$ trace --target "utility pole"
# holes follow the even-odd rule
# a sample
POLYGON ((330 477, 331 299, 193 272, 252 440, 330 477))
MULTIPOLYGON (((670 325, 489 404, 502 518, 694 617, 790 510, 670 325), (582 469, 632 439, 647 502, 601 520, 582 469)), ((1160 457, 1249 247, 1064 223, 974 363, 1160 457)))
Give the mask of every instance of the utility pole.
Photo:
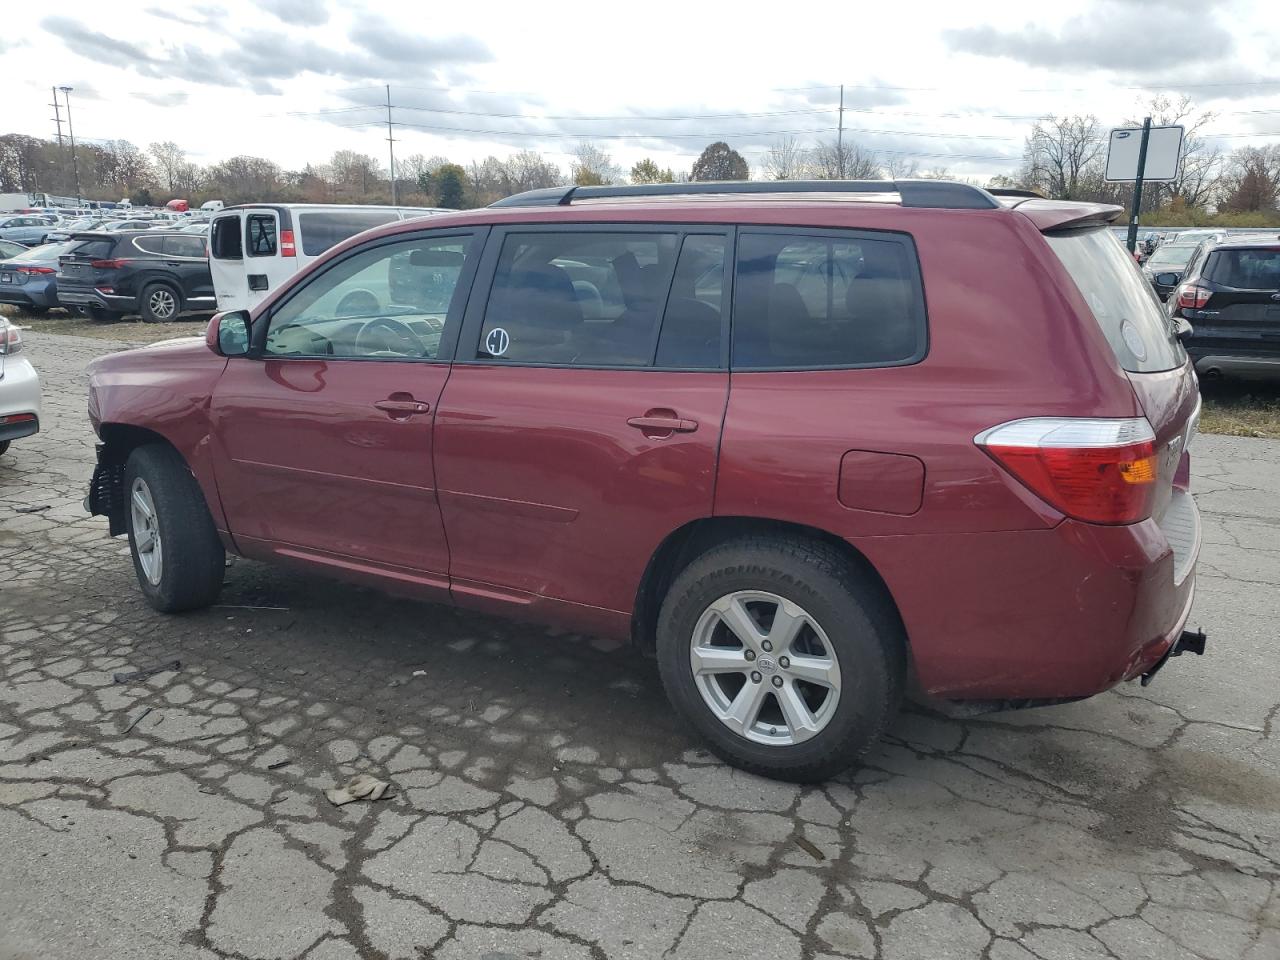
POLYGON ((1127 247, 1131 254, 1135 251, 1137 238, 1143 184, 1151 123, 1151 117, 1147 116, 1144 120, 1134 187, 1131 215, 1127 237, 1127 247))
POLYGON ((845 174, 845 165, 842 142, 843 138, 844 85, 840 84, 840 93, 838 119, 837 159, 839 179, 843 179, 845 174))
POLYGON ((390 163, 391 197, 393 207, 397 203, 397 196, 396 175, 394 155, 394 144, 390 85, 386 84, 386 91, 387 121, 390 163))
POLYGON ((73 88, 69 86, 63 86, 59 88, 64 94, 66 102, 68 128, 73 162, 73 168, 75 180, 77 206, 81 202, 81 190, 74 136, 71 114, 69 95, 73 88))
POLYGON ((49 105, 53 107, 55 114, 54 120, 56 125, 58 146, 60 150, 63 145, 61 125, 60 106, 57 96, 57 87, 51 87, 51 91, 53 96, 53 102, 49 105))

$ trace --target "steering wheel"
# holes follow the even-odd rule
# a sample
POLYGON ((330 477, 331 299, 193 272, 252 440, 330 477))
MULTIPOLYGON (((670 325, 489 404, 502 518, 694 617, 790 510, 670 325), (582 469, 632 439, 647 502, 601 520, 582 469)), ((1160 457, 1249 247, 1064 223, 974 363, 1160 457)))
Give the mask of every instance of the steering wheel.
POLYGON ((420 336, 410 327, 400 320, 386 316, 371 319, 363 324, 356 335, 353 348, 356 355, 388 354, 421 358, 427 355, 427 346, 420 336))

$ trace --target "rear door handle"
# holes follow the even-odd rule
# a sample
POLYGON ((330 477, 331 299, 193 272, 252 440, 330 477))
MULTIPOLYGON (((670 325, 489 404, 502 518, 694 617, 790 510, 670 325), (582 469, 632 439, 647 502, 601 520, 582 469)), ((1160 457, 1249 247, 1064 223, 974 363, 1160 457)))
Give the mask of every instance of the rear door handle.
POLYGON ((430 409, 429 404, 421 401, 400 399, 385 399, 373 402, 374 407, 387 413, 393 419, 405 419, 415 415, 428 413, 430 409))
POLYGON ((674 411, 664 410, 650 410, 643 416, 630 418, 627 422, 629 426, 640 430, 650 439, 659 439, 667 437, 676 432, 686 433, 695 431, 698 426, 697 421, 679 417, 674 411))

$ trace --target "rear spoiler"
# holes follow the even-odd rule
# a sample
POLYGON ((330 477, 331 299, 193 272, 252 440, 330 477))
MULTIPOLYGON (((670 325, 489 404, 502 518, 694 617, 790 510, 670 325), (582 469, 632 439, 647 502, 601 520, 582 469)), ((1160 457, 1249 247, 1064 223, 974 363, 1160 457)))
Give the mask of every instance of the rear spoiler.
POLYGON ((1090 226, 1105 226, 1113 223, 1124 215, 1123 208, 1115 205, 1086 202, 1050 200, 1039 198, 1027 198, 1014 205, 1017 213, 1024 215, 1042 232, 1065 230, 1090 226))

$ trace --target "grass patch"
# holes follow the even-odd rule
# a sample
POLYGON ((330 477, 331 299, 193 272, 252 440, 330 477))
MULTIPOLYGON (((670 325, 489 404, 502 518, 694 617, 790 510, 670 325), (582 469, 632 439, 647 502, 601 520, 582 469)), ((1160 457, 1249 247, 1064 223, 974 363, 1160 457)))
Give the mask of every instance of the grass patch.
POLYGON ((1202 384, 1203 405, 1200 426, 1200 432, 1236 436, 1280 439, 1280 392, 1274 387, 1253 384, 1250 391, 1238 386, 1202 384))
POLYGON ((208 323, 208 315, 183 316, 169 323, 151 324, 136 318, 114 321, 96 321, 88 317, 64 310, 53 310, 41 316, 29 315, 16 306, 5 306, 0 308, 10 321, 25 329, 36 332, 79 336, 99 339, 120 340, 136 343, 148 343, 191 335, 203 335, 208 323))

